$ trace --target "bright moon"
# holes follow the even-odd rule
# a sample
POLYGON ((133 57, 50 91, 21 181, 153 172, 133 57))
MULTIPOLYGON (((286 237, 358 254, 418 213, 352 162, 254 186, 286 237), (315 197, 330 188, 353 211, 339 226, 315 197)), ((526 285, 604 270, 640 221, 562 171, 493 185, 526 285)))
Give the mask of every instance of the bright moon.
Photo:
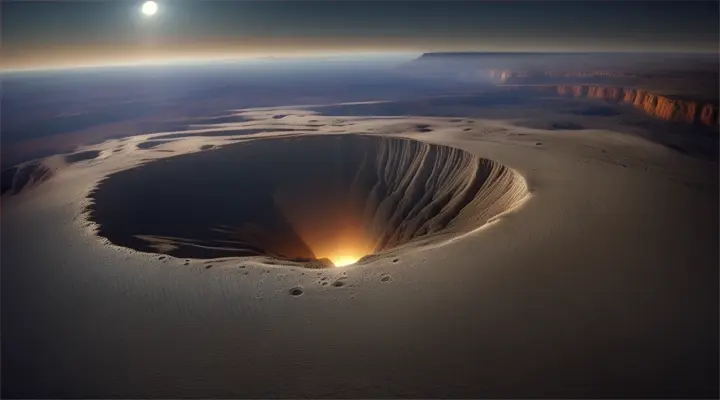
POLYGON ((144 15, 150 16, 154 15, 157 11, 158 7, 156 2, 154 1, 148 1, 144 3, 143 2, 142 8, 141 10, 144 15))

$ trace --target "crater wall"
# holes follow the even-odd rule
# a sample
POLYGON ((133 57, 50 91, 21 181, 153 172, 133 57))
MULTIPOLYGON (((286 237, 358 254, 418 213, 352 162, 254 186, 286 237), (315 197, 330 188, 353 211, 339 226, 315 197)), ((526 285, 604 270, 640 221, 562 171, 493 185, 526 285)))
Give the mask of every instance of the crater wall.
POLYGON ((354 260, 424 238, 435 240, 473 230, 519 203, 528 194, 524 179, 509 168, 458 149, 406 139, 356 135, 320 135, 296 138, 266 139, 229 145, 215 150, 172 157, 110 175, 91 192, 86 216, 97 225, 98 233, 116 245, 188 258, 208 258, 241 256, 266 256, 302 263, 324 258, 334 261, 350 258, 354 260))

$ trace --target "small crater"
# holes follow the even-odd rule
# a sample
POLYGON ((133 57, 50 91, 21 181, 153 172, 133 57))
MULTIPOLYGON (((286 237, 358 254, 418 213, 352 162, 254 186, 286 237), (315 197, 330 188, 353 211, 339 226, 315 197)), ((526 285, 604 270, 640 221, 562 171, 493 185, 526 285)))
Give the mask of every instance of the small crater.
POLYGON ((570 122, 553 122, 549 128, 549 129, 554 130, 581 130, 585 129, 585 127, 579 124, 570 122))
POLYGON ((210 265, 206 265, 205 268, 205 269, 209 269, 213 267, 213 266, 211 263, 210 265))
POLYGON ((429 126, 431 125, 424 124, 420 124, 415 127, 417 132, 431 132, 434 130, 429 126))
POLYGON ((332 285, 335 287, 341 287, 345 285, 345 283, 341 280, 337 280, 332 283, 332 285))
POLYGON ((70 163, 70 164, 78 162, 83 161, 91 160, 96 158, 100 155, 100 151, 94 150, 92 151, 85 151, 67 155, 65 157, 66 162, 70 163))
POLYGON ((161 256, 157 258, 160 260, 164 260, 168 257, 164 256, 161 256))
POLYGON ((299 296, 303 294, 305 292, 299 287, 295 287, 289 290, 290 295, 295 296, 299 296))
POLYGON ((399 260, 399 258, 396 258, 392 260, 393 263, 397 263, 399 260))
POLYGON ((386 275, 387 276, 383 276, 380 280, 382 282, 386 282, 390 281, 391 277, 386 275))
POLYGON ((542 142, 536 142, 535 145, 537 146, 541 146, 542 144, 542 142))
POLYGON ((147 141, 136 144, 136 148, 141 149, 151 149, 157 146, 170 142, 171 141, 151 140, 147 140, 147 141))

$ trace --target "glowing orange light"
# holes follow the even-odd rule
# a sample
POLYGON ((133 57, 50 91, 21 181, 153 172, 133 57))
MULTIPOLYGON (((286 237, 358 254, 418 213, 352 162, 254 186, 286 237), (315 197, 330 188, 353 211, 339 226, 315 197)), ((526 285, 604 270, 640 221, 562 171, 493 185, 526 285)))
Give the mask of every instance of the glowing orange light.
POLYGON ((328 258, 336 267, 344 267, 355 263, 364 256, 373 252, 375 246, 371 235, 366 232, 363 217, 363 211, 346 198, 347 193, 338 189, 330 190, 321 186, 315 187, 306 183, 296 188, 291 186, 278 189, 274 194, 274 201, 302 241, 317 259, 328 258), (319 198, 314 194, 319 192, 326 194, 319 198))
POLYGON ((337 256, 332 256, 328 257, 333 263, 337 267, 342 267, 356 263, 361 257, 357 256, 349 255, 335 255, 337 256))

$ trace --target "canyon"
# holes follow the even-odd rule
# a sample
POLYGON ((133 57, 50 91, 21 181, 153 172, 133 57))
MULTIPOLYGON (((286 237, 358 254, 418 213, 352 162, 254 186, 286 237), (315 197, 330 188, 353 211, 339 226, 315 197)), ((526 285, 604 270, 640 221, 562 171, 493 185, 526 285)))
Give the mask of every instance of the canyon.
POLYGON ((488 73, 490 77, 504 83, 511 79, 526 78, 573 78, 582 77, 582 78, 595 77, 633 78, 638 76, 637 74, 618 71, 607 70, 571 71, 559 71, 555 70, 545 71, 523 71, 501 70, 489 70, 488 73))
POLYGON ((560 95, 578 98, 599 99, 616 103, 630 104, 655 117, 665 120, 701 124, 709 126, 716 126, 718 122, 718 105, 708 102, 704 102, 674 98, 670 96, 657 94, 641 89, 606 86, 576 85, 558 85, 548 87, 554 90, 560 95))
MULTIPOLYGON (((718 122, 718 102, 713 102, 686 98, 687 96, 661 94, 641 88, 609 85, 548 85, 538 84, 538 88, 548 88, 555 91, 560 95, 576 98, 599 99, 609 102, 631 104, 648 114, 667 121, 678 121, 690 123, 697 123, 710 126, 716 126, 718 122)), ((608 70, 572 71, 532 71, 488 70, 488 76, 501 84, 521 84, 528 80, 537 80, 563 78, 638 78, 637 74, 608 70)), ((659 76, 649 76, 654 79, 659 76)))
POLYGON ((555 91, 558 95, 581 99, 599 99, 613 103, 630 104, 650 115, 664 120, 716 127, 718 123, 718 61, 710 55, 657 54, 651 53, 633 55, 618 53, 554 53, 541 57, 528 53, 426 53, 406 65, 408 70, 431 76, 444 76, 448 74, 466 82, 471 82, 479 86, 514 86, 533 87, 555 91))

